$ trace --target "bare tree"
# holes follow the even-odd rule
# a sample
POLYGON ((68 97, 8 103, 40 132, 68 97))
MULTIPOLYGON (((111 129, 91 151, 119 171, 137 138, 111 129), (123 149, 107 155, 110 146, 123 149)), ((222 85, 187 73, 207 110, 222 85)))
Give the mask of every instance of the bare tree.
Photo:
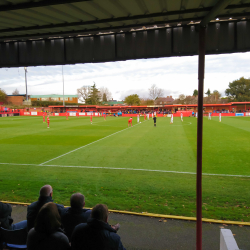
POLYGON ((112 94, 107 87, 101 87, 99 90, 99 94, 101 102, 102 101, 107 101, 111 99, 112 98, 112 94))
POLYGON ((184 94, 180 94, 178 98, 174 100, 174 104, 197 104, 198 100, 198 96, 185 96, 184 94))
POLYGON ((140 105, 154 105, 154 100, 146 98, 145 100, 145 98, 141 98, 140 101, 141 101, 140 105))
POLYGON ((198 102, 198 96, 193 96, 195 95, 191 96, 186 96, 185 101, 184 99, 184 104, 197 104, 198 102))
POLYGON ((88 98, 90 93, 91 93, 91 86, 82 86, 81 88, 77 89, 78 100, 79 98, 80 102, 84 102, 85 104, 85 102, 88 98))
POLYGON ((149 93, 150 99, 151 97, 154 101, 156 98, 162 97, 164 93, 164 90, 157 87, 156 84, 152 84, 150 88, 149 89, 149 93))
POLYGON ((184 94, 180 94, 179 97, 179 98, 182 102, 186 97, 184 94))
POLYGON ((221 95, 218 90, 214 90, 212 94, 212 95, 216 96, 215 97, 216 102, 221 96, 221 95))
POLYGON ((13 91, 12 95, 19 95, 19 90, 17 88, 13 91))
POLYGON ((182 104, 186 103, 185 102, 185 98, 187 97, 183 94, 180 94, 178 100, 179 98, 179 103, 182 104))
POLYGON ((204 104, 208 104, 211 103, 209 104, 216 103, 214 104, 218 103, 221 103, 221 98, 220 100, 221 94, 218 92, 220 91, 214 90, 208 97, 204 97, 204 104))

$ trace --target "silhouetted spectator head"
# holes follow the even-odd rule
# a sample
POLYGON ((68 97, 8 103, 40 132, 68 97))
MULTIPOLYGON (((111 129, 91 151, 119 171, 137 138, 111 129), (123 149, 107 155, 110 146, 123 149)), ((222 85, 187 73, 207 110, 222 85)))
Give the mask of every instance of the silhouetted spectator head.
POLYGON ((50 234, 56 231, 61 225, 61 218, 59 214, 57 206, 53 202, 49 202, 49 203, 44 204, 41 208, 37 216, 35 223, 35 229, 36 231, 45 233, 50 234))
POLYGON ((40 196, 45 196, 46 197, 51 196, 52 197, 53 190, 51 186, 50 185, 47 185, 43 186, 40 190, 40 196))
POLYGON ((70 199, 70 202, 71 208, 76 209, 82 209, 85 205, 85 199, 84 195, 83 195, 80 193, 76 193, 72 195, 70 199))
POLYGON ((91 218, 92 218, 105 222, 109 221, 108 220, 108 207, 104 204, 97 204, 92 210, 91 214, 91 218))

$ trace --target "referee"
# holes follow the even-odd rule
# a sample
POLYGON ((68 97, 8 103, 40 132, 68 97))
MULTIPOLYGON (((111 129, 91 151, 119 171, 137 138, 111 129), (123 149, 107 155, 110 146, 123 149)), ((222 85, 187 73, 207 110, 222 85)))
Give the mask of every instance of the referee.
POLYGON ((155 116, 153 117, 154 123, 155 128, 156 126, 156 121, 157 117, 155 116))

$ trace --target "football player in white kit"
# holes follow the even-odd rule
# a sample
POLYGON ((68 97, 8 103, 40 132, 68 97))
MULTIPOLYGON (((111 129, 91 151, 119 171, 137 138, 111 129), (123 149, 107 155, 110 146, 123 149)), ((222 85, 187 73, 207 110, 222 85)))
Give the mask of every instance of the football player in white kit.
POLYGON ((171 119, 170 124, 173 124, 173 114, 171 114, 171 119))
POLYGON ((209 112, 208 120, 211 120, 211 113, 209 112))
POLYGON ((219 122, 221 122, 221 113, 219 113, 219 122))
POLYGON ((181 112, 181 120, 183 123, 183 114, 181 112))
POLYGON ((137 118, 137 123, 141 122, 140 121, 140 115, 138 113, 137 118))

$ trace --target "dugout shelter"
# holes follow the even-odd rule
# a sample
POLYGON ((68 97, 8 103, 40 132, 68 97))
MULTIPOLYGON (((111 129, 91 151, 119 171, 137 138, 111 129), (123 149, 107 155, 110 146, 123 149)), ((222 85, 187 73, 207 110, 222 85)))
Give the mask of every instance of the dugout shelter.
POLYGON ((62 65, 67 64, 115 61, 132 59, 195 55, 199 55, 198 76, 198 114, 197 149, 197 250, 202 249, 202 184, 202 135, 203 89, 205 54, 215 54, 241 52, 250 51, 250 0, 0 0, 0 67, 11 67, 49 65, 62 65))

